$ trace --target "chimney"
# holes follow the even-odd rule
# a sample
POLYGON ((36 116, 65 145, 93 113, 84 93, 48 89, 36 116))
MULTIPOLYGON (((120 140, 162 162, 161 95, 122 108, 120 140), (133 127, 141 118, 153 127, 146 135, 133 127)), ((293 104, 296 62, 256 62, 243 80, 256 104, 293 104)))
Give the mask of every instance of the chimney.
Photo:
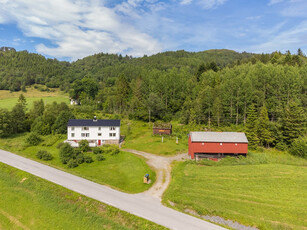
POLYGON ((96 116, 94 116, 93 121, 93 122, 97 122, 97 120, 96 116))

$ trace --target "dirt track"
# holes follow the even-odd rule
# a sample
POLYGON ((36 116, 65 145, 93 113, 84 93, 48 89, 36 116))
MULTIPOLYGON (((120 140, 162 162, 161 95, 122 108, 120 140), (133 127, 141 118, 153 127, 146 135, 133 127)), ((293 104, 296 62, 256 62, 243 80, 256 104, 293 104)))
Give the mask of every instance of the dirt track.
POLYGON ((188 154, 186 153, 180 154, 173 156, 169 157, 165 156, 160 156, 149 153, 144 152, 131 149, 121 149, 124 151, 132 153, 138 155, 142 156, 147 159, 147 164, 151 166, 156 172, 156 180, 153 186, 148 190, 144 192, 144 193, 152 196, 158 198, 160 201, 164 192, 167 188, 170 182, 171 178, 171 163, 174 161, 178 161, 186 159, 188 159, 188 154))

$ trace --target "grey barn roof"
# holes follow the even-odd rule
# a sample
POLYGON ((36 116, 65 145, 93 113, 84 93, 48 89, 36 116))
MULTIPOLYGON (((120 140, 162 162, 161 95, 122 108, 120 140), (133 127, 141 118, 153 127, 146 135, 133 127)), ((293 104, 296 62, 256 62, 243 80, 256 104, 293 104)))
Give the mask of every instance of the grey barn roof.
POLYGON ((91 119, 72 119, 68 121, 68 126, 120 126, 120 120, 97 120, 95 121, 91 119))
POLYGON ((192 143, 193 142, 219 142, 238 143, 248 143, 245 133, 239 132, 191 132, 190 134, 192 143))

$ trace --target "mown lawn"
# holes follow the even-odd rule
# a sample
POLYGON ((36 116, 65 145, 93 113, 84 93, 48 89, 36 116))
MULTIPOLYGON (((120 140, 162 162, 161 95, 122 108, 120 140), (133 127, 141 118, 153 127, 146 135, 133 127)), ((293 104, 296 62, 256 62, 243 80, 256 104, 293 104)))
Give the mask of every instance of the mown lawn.
POLYGON ((165 228, 141 218, 86 197, 34 176, 25 172, 16 169, 0 163, 0 192, 1 196, 0 203, 0 229, 22 229, 26 230, 31 229, 50 229, 54 230, 59 229, 90 229, 88 230, 97 229, 165 229, 165 228))
POLYGON ((121 129, 121 134, 126 136, 125 143, 122 148, 135 149, 141 151, 147 152, 160 155, 174 155, 174 154, 187 152, 187 139, 188 141, 187 135, 178 135, 175 133, 171 136, 163 136, 163 144, 162 141, 162 136, 157 135, 153 135, 153 124, 139 121, 122 120, 121 129), (178 144, 176 144, 176 137, 178 137, 178 144))
POLYGON ((122 152, 116 155, 104 154, 106 160, 102 161, 96 161, 96 155, 92 153, 86 153, 86 155, 92 156, 95 162, 88 164, 89 163, 84 163, 73 169, 67 168, 67 166, 62 164, 59 158, 59 150, 55 147, 66 139, 66 135, 52 135, 44 137, 44 141, 38 146, 30 146, 25 143, 26 134, 21 134, 14 137, 0 139, 0 148, 16 153, 20 155, 43 163, 91 180, 101 184, 105 184, 122 191, 130 193, 136 193, 145 191, 155 182, 155 172, 149 168, 144 159, 130 153, 122 152), (42 161, 36 158, 36 154, 38 150, 46 150, 52 154, 54 158, 50 161, 42 161), (147 173, 149 173, 153 182, 149 185, 143 183, 143 176, 147 173))
POLYGON ((17 102, 19 97, 21 93, 22 94, 24 95, 27 101, 27 107, 28 109, 32 108, 33 104, 33 101, 36 101, 42 99, 45 103, 46 104, 51 103, 55 101, 58 103, 64 102, 67 104, 69 103, 69 99, 67 95, 64 94, 57 89, 54 89, 54 92, 42 92, 36 89, 32 88, 27 88, 27 92, 11 92, 7 90, 0 90, 0 108, 3 108, 11 110, 17 102))
POLYGON ((194 210, 201 215, 219 216, 228 219, 250 226, 255 226, 261 229, 306 229, 307 225, 307 175, 306 160, 294 158, 284 154, 277 156, 274 154, 261 153, 252 155, 249 159, 226 159, 224 163, 222 161, 218 164, 210 162, 199 163, 189 162, 175 163, 173 170, 172 181, 163 198, 163 202, 171 207, 168 200, 176 204, 174 208, 184 211, 186 209, 194 210))

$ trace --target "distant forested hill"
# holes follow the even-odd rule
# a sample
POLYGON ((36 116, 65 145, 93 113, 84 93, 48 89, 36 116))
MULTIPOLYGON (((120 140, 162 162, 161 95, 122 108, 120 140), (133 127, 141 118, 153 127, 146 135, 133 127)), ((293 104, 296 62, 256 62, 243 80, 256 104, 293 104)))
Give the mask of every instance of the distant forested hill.
POLYGON ((17 91, 21 90, 22 86, 28 86, 34 84, 45 84, 49 87, 58 87, 60 86, 68 88, 70 83, 77 79, 81 79, 86 76, 95 78, 100 80, 104 79, 105 81, 109 78, 114 82, 115 78, 122 74, 126 75, 127 78, 132 79, 149 70, 156 69, 162 71, 172 68, 186 68, 192 75, 202 63, 206 63, 215 62, 218 66, 223 67, 229 64, 249 58, 254 54, 242 53, 238 53, 234 51, 226 50, 212 50, 194 53, 185 51, 167 52, 157 54, 149 57, 145 56, 141 58, 134 58, 127 56, 100 53, 82 59, 72 63, 62 62, 55 59, 47 59, 41 55, 36 54, 25 51, 21 51, 17 52, 14 48, 2 47, 0 50, 0 89, 8 89, 12 91, 17 91))

